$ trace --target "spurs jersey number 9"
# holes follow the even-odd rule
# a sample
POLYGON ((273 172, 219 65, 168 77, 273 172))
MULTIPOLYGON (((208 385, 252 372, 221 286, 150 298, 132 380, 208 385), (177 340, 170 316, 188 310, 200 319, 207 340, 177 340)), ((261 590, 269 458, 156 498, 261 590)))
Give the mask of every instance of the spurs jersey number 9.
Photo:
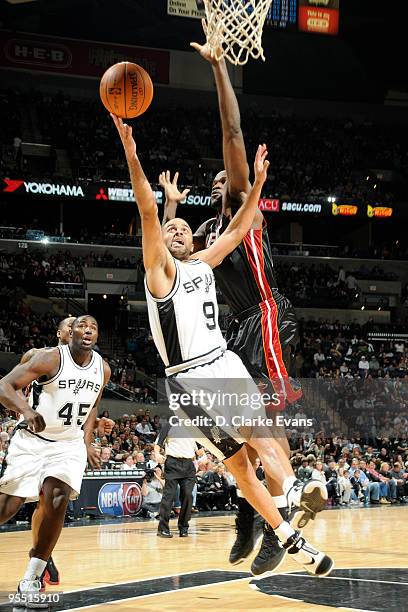
POLYGON ((212 357, 226 348, 225 342, 218 324, 218 308, 213 271, 207 264, 198 260, 189 260, 181 262, 174 259, 176 267, 176 279, 172 290, 166 298, 157 299, 151 295, 145 282, 149 319, 152 335, 158 351, 167 369, 167 374, 210 361, 212 357))
POLYGON ((82 428, 103 387, 104 378, 103 361, 100 355, 93 350, 90 363, 83 368, 74 362, 68 345, 58 346, 60 353, 60 366, 56 375, 51 379, 42 383, 35 380, 32 386, 29 401, 30 406, 42 415, 47 427, 40 433, 41 437, 52 440, 75 439, 84 437, 82 428))

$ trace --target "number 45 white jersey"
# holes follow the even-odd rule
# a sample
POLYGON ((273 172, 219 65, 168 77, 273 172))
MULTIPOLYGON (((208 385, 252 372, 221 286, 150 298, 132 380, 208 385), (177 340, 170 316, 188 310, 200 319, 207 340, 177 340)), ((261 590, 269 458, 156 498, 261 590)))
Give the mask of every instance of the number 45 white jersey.
POLYGON ((93 350, 90 363, 84 367, 77 365, 73 359, 68 345, 58 346, 60 353, 60 368, 54 377, 44 382, 35 381, 32 386, 29 402, 30 406, 42 415, 47 427, 38 435, 43 438, 51 440, 66 440, 82 438, 83 434, 82 428, 103 387, 104 379, 103 361, 100 355, 93 350))
POLYGON ((150 326, 154 342, 161 357, 166 367, 166 374, 169 375, 210 362, 220 356, 227 347, 218 324, 218 306, 213 272, 209 265, 197 259, 193 260, 179 261, 174 259, 176 267, 176 274, 173 290, 164 298, 155 298, 150 294, 145 278, 145 286, 150 326))

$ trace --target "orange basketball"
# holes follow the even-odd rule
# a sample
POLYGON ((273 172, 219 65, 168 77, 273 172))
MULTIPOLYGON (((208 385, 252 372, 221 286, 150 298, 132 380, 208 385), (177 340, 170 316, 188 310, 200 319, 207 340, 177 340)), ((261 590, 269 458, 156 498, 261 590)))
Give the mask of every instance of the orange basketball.
POLYGON ((110 112, 122 118, 133 118, 138 116, 145 112, 152 102, 153 96, 153 83, 148 73, 139 65, 129 62, 120 62, 109 67, 102 77, 100 84, 100 97, 106 109, 110 112))

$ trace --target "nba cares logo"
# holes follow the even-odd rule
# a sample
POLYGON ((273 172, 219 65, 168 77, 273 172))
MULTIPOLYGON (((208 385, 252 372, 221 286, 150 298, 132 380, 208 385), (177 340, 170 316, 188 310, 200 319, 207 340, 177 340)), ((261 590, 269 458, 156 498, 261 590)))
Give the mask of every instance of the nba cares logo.
POLYGON ((139 511, 142 504, 142 495, 140 485, 134 482, 114 483, 105 483, 100 489, 98 495, 98 507, 101 514, 112 516, 122 516, 126 515, 135 516, 139 511))

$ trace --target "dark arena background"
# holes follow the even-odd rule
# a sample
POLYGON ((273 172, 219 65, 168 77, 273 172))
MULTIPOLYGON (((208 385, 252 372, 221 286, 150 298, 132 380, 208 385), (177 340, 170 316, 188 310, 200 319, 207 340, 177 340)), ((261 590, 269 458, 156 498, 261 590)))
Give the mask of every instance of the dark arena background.
MULTIPOLYGON (((68 317, 76 318, 67 352, 74 342, 78 319, 87 313, 97 320, 99 334, 94 349, 102 367, 110 366, 111 376, 97 409, 98 416, 113 420, 107 433, 98 425, 91 434, 96 463, 88 460, 79 497, 68 502, 61 535, 52 554, 57 573, 33 574, 46 605, 55 610, 95 609, 157 611, 316 611, 333 609, 398 612, 408 609, 407 505, 408 501, 408 82, 406 66, 406 9, 398 0, 272 0, 263 29, 264 61, 251 59, 241 67, 226 61, 239 108, 251 180, 257 144, 267 143, 270 165, 258 206, 264 217, 263 237, 269 240, 277 291, 293 304, 298 330, 290 361, 291 382, 303 392, 284 408, 286 437, 296 481, 320 480, 328 494, 323 511, 305 526, 302 536, 335 561, 333 572, 323 578, 313 576, 288 553, 276 570, 258 574, 250 570, 261 545, 262 516, 242 523, 240 491, 233 473, 203 440, 188 455, 174 453, 166 433, 171 413, 164 388, 165 367, 154 344, 148 318, 142 252, 142 226, 120 137, 98 94, 101 76, 112 65, 126 60, 146 69, 154 84, 153 104, 140 116, 130 121, 139 156, 162 218, 166 196, 158 175, 179 172, 178 189, 183 193, 177 212, 194 230, 218 212, 211 206, 212 178, 224 168, 222 128, 213 69, 188 43, 206 41, 201 24, 204 2, 173 0, 0 0, 0 378, 8 375, 28 350, 56 346, 58 324, 68 317), (181 483, 170 502, 163 495, 171 461, 191 461, 188 527, 179 528, 187 493, 181 483), (231 548, 242 537, 251 543, 238 565, 229 563, 231 548), (168 505, 170 532, 158 520, 168 505)), ((4 518, 7 481, 2 477, 0 491, 0 610, 37 608, 38 601, 16 600, 16 591, 27 579, 28 553, 32 547, 31 521, 36 504, 27 499, 14 515, 4 518)), ((19 416, 5 400, 0 406, 0 464, 5 475, 16 435, 31 437, 17 426, 19 416)), ((219 289, 219 326, 224 335, 238 320, 219 289)), ((57 412, 65 426, 72 423, 72 403, 57 412)), ((36 470, 22 450, 19 458, 29 479, 36 470)), ((258 458, 255 465, 257 479, 266 484, 265 468, 258 458)), ((218 0, 225 11, 248 0, 218 0)), ((265 329, 248 331, 247 342, 258 332, 266 345, 265 329)), ((0 382, 0 399, 10 392, 0 382)), ((181 315, 186 322, 192 314, 187 308, 181 315)))

